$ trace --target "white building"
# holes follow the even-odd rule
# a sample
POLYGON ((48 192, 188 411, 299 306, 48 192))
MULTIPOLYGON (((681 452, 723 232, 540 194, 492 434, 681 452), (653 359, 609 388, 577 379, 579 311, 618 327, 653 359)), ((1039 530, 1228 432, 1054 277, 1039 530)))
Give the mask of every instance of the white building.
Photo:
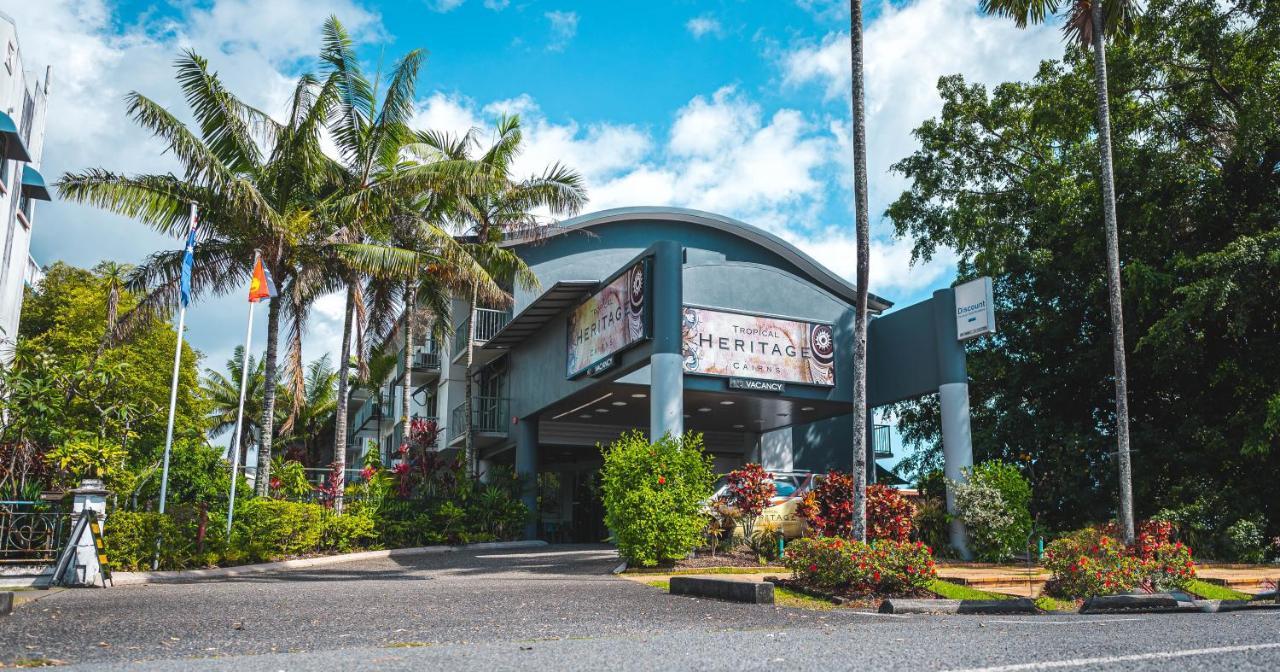
MULTIPOLYGON (((0 58, 4 59, 0 72, 0 219, 3 223, 3 246, 0 257, 0 339, 7 344, 16 339, 25 286, 29 280, 38 279, 39 268, 33 273, 29 248, 35 216, 35 200, 50 200, 50 194, 39 168, 43 145, 50 69, 45 67, 42 79, 25 69, 15 21, 0 11, 0 58)), ((0 346, 0 360, 7 360, 12 349, 0 346)))

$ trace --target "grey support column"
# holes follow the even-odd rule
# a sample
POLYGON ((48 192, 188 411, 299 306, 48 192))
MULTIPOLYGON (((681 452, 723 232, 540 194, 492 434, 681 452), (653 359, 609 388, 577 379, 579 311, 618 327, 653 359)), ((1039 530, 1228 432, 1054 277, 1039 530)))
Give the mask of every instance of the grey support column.
POLYGON ((667 434, 677 437, 683 435, 683 358, 681 352, 681 331, 683 292, 683 248, 675 241, 660 241, 654 245, 655 251, 651 281, 653 345, 650 363, 651 376, 650 413, 650 439, 655 441, 667 434))
MULTIPOLYGON (((973 465, 967 374, 963 343, 957 340, 954 291, 946 289, 933 292, 934 319, 939 376, 939 389, 944 461, 944 474, 949 481, 966 481, 964 470, 973 465)), ((950 529, 951 543, 964 559, 971 559, 967 534, 962 523, 953 519, 950 529)), ((952 488, 948 487, 946 501, 948 513, 955 515, 955 497, 952 488)))
POLYGON ((524 532, 524 539, 534 539, 537 535, 538 514, 537 497, 538 433, 539 421, 537 417, 527 417, 520 420, 516 426, 516 441, 515 464, 516 474, 523 486, 522 499, 530 514, 524 532))

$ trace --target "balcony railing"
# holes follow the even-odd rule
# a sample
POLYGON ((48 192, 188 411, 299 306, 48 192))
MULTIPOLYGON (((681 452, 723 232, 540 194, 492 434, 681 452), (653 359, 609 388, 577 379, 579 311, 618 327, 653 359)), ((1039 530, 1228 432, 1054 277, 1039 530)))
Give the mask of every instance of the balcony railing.
MULTIPOLYGON (((472 432, 506 434, 508 430, 508 400, 504 398, 488 397, 473 397, 472 406, 472 432)), ((462 403, 452 408, 448 430, 449 440, 462 436, 465 430, 465 407, 462 403)))
MULTIPOLYGON (((476 325, 473 342, 477 344, 485 343, 500 331, 512 318, 508 311, 484 308, 477 308, 475 313, 476 325)), ((453 355, 455 359, 465 351, 467 343, 466 339, 470 329, 469 319, 464 319, 455 331, 453 355)))
POLYGON ((888 459, 893 457, 892 446, 891 427, 888 425, 874 425, 872 437, 872 441, 875 459, 888 459))

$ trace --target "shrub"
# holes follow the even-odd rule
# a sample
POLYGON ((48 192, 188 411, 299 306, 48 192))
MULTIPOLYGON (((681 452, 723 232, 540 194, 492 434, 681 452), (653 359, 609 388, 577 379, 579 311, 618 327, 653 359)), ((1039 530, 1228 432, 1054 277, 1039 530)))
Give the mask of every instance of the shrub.
POLYGON ((1266 560, 1267 548, 1265 536, 1265 523, 1260 519, 1243 518, 1237 521, 1228 527, 1225 532, 1227 548, 1230 554, 1230 559, 1240 562, 1249 563, 1261 563, 1266 560))
POLYGON ((303 501, 309 500, 313 493, 314 489, 307 476, 304 465, 296 460, 285 460, 277 455, 272 461, 270 484, 270 490, 273 497, 303 501))
MULTIPOLYGON (((830 471, 814 489, 807 493, 797 508, 797 514, 807 522, 811 531, 819 536, 838 537, 850 537, 852 527, 852 475, 843 472, 830 471)), ((904 499, 897 490, 880 484, 872 484, 867 487, 866 515, 868 540, 888 539, 898 541, 907 541, 911 534, 914 505, 904 499)))
POLYGON ((742 524, 744 541, 749 543, 753 542, 755 521, 770 504, 772 499, 776 494, 776 486, 772 479, 772 474, 764 470, 759 464, 749 463, 728 473, 726 481, 726 492, 721 498, 725 506, 732 510, 732 516, 742 524))
POLYGON ((698 545, 705 523, 703 504, 712 494, 711 458, 704 453, 701 435, 690 433, 681 438, 665 436, 651 445, 639 431, 625 434, 607 448, 602 449, 604 460, 601 476, 606 523, 622 557, 632 564, 646 566, 672 562, 685 556, 698 545))
POLYGON ((1015 466, 998 461, 988 461, 969 470, 967 482, 954 482, 948 485, 955 490, 956 513, 968 531, 975 556, 980 560, 991 562, 1007 561, 1020 550, 1024 550, 1032 528, 1032 520, 1029 510, 1031 495, 1030 485, 1015 466))
POLYGON ((915 506, 904 498, 896 489, 878 484, 872 484, 867 487, 867 535, 870 540, 887 539, 900 542, 909 541, 913 527, 913 518, 915 514, 915 506))
POLYGON ((110 564, 113 568, 125 571, 150 570, 156 549, 156 538, 160 537, 160 566, 166 569, 185 567, 187 556, 186 548, 187 542, 180 528, 170 516, 151 512, 135 512, 116 510, 110 514, 103 526, 104 541, 110 564))
POLYGON ((825 591, 846 594, 904 595, 924 591, 936 578, 936 569, 930 548, 919 542, 900 542, 886 539, 865 543, 840 538, 820 537, 799 539, 788 545, 784 557, 786 565, 792 572, 795 579, 805 584, 825 591))
POLYGON ((514 539, 523 533, 523 528, 529 516, 528 507, 507 488, 487 484, 468 502, 467 513, 470 524, 477 531, 502 540, 514 539))
POLYGON ((336 514, 329 510, 325 510, 322 516, 322 528, 320 548, 338 553, 344 553, 371 548, 377 545, 379 537, 375 519, 367 513, 350 513, 336 514))
POLYGON ((233 533, 233 545, 243 550, 248 561, 276 560, 284 557, 316 552, 323 533, 323 516, 325 509, 321 505, 292 502, 261 497, 257 497, 246 501, 239 505, 233 533))
POLYGON ((1196 574, 1190 548, 1180 543, 1163 543, 1144 548, 1137 544, 1129 548, 1103 530, 1086 528, 1054 541, 1045 549, 1044 564, 1053 574, 1046 586, 1046 592, 1059 597, 1076 599, 1093 596, 1118 594, 1141 588, 1162 592, 1185 589, 1196 574))

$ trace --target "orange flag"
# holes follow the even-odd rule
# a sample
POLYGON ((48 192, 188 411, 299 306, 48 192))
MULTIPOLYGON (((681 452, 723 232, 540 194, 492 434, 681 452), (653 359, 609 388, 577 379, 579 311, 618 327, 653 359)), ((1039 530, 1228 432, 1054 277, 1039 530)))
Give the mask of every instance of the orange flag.
POLYGON ((276 288, 269 272, 264 266, 259 256, 255 260, 255 265, 252 276, 248 298, 251 303, 259 301, 266 298, 274 297, 278 294, 276 288))

